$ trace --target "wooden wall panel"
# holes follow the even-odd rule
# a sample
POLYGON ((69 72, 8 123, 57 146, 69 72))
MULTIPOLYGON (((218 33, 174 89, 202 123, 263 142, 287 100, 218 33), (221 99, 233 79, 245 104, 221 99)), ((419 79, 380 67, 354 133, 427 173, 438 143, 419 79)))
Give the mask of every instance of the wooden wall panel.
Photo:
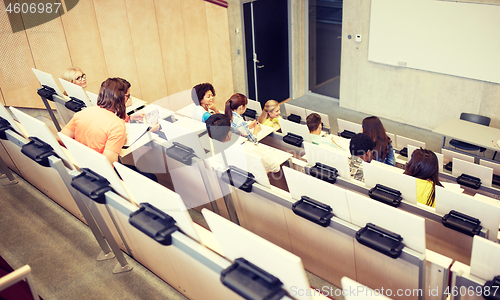
POLYGON ((109 0, 105 1, 95 0, 94 4, 98 26, 102 44, 106 65, 109 77, 120 77, 129 81, 132 86, 131 91, 132 95, 140 99, 142 98, 142 92, 137 72, 137 68, 128 18, 125 2, 124 0, 109 0))
MULTIPOLYGON (((4 33, 0 39, 0 46, 2 58, 0 60, 0 69, 3 79, 0 83, 0 85, 6 106, 13 106, 44 107, 40 98, 36 93, 36 88, 40 87, 39 83, 32 71, 31 68, 35 67, 26 35, 25 31, 19 31, 13 33, 5 7, 3 0, 0 5, 0 32, 4 33)), ((19 28, 24 28, 20 14, 13 14, 10 15, 14 27, 19 28)))
POLYGON ((132 83, 132 95, 150 102, 190 89, 196 84, 204 82, 213 82, 217 93, 216 102, 220 108, 234 91, 229 36, 229 30, 227 9, 201 0, 111 0, 107 1, 81 0, 76 6, 62 15, 46 22, 33 14, 12 15, 16 32, 12 33, 8 16, 2 4, 0 31, 6 33, 0 41, 2 57, 0 63, 0 87, 5 104, 13 106, 43 108, 43 104, 36 93, 39 84, 31 69, 33 67, 52 74, 57 80, 69 66, 80 67, 87 75, 88 91, 97 93, 102 82, 109 77, 123 77, 132 83))
MULTIPOLYGON (((35 68, 53 75, 61 90, 64 90, 57 80, 71 64, 71 62, 62 23, 60 17, 38 25, 39 23, 43 22, 44 14, 33 14, 29 13, 21 15, 23 22, 30 47, 32 56, 35 64, 35 68)), ((21 3, 32 3, 32 1, 18 1, 21 3)), ((59 14, 61 16, 62 8, 58 8, 59 14)))
MULTIPOLYGON (((108 74, 99 32, 94 6, 92 0, 80 0, 75 7, 61 17, 65 33, 71 61, 71 65, 66 66, 80 67, 87 76, 87 86, 86 90, 97 94, 103 81, 108 78, 108 74)), ((62 74, 54 74, 54 76, 62 76, 62 74)))
POLYGON ((224 106, 225 102, 234 92, 234 88, 232 74, 229 32, 225 28, 229 28, 228 22, 227 9, 205 1, 210 56, 211 57, 212 83, 216 90, 216 99, 215 97, 216 106, 221 110, 224 106))
POLYGON ((5 105, 5 100, 2 92, 2 88, 1 87, 4 86, 3 75, 1 71, 1 70, 0 68, 0 96, 1 104, 5 106, 6 104, 5 105))
POLYGON ((208 35, 205 2, 201 0, 184 0, 181 2, 182 8, 182 17, 184 22, 186 45, 188 61, 188 66, 190 74, 191 87, 197 84, 205 82, 212 82, 211 62, 208 35))
POLYGON ((182 13, 181 0, 171 0, 167 2, 162 0, 156 0, 155 3, 158 26, 163 62, 163 66, 165 74, 168 94, 172 95, 185 90, 192 88, 188 66, 188 61, 184 25, 182 18, 182 13))
POLYGON ((154 0, 126 0, 127 10, 136 62, 138 74, 142 92, 142 99, 149 102, 153 102, 167 95, 166 83, 159 37, 154 0))

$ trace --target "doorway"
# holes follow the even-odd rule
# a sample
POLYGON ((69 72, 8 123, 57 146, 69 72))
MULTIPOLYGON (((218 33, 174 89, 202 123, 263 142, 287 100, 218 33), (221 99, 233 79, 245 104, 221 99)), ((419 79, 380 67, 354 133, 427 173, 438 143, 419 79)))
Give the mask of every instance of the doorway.
POLYGON ((243 11, 247 75, 248 97, 250 99, 259 101, 263 107, 267 100, 273 99, 279 102, 289 99, 290 91, 289 63, 288 8, 288 0, 250 0, 243 4, 243 11))

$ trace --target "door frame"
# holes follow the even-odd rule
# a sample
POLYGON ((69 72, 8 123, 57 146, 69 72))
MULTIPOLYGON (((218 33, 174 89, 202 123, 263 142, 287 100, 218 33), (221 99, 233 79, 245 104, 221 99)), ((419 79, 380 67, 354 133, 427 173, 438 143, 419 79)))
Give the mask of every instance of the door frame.
MULTIPOLYGON (((311 91, 309 83, 310 79, 309 64, 309 41, 310 43, 309 34, 310 30, 309 25, 309 7, 310 1, 306 0, 304 2, 305 7, 304 8, 305 31, 304 34, 304 42, 306 46, 305 49, 305 95, 314 95, 315 97, 340 103, 340 99, 335 98, 315 93, 311 91)), ((342 59, 342 48, 340 54, 342 59)), ((340 75, 342 79, 342 69, 340 75)))

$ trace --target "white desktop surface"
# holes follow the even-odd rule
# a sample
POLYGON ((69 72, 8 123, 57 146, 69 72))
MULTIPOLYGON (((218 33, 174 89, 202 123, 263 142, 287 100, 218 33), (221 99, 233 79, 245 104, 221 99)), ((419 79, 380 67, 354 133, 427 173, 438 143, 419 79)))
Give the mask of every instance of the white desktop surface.
POLYGON ((315 145, 311 143, 304 142, 304 147, 306 154, 307 160, 310 165, 314 165, 318 162, 337 169, 339 176, 347 180, 351 180, 349 164, 348 152, 340 151, 332 147, 331 149, 327 149, 319 145, 315 145))
POLYGON ((404 245, 420 253, 425 253, 426 248, 425 231, 425 218, 409 213, 374 200, 365 195, 359 194, 352 191, 346 190, 346 192, 352 223, 360 227, 365 227, 367 223, 372 223, 387 230, 391 231, 402 236, 404 245))
POLYGON ((253 154, 246 151, 245 146, 236 144, 234 144, 229 148, 224 151, 225 156, 227 162, 229 166, 232 165, 238 168, 253 174, 255 176, 255 180, 260 184, 266 187, 270 188, 270 184, 269 179, 260 155, 253 154))
POLYGON ((12 117, 12 116, 3 105, 4 104, 0 104, 0 117, 1 117, 8 121, 13 129, 17 131, 18 133, 23 134, 25 133, 19 128, 18 124, 12 117))
POLYGON ((376 186, 377 183, 400 191, 404 200, 416 204, 417 202, 417 178, 402 174, 399 170, 401 169, 383 164, 382 165, 378 164, 374 160, 370 163, 363 162, 363 168, 365 184, 368 189, 376 186), (385 168, 385 166, 387 166, 394 169, 385 168))
POLYGON ((119 178, 113 167, 105 156, 61 133, 58 133, 59 136, 69 151, 70 151, 80 168, 88 168, 105 178, 110 182, 110 186, 119 194, 126 199, 130 199, 130 197, 124 186, 122 181, 119 178))
POLYGON ((436 212, 444 215, 453 210, 463 213, 480 220, 481 222, 481 226, 489 231, 488 235, 488 239, 492 240, 496 240, 500 219, 500 202, 488 197, 472 197, 468 195, 456 193, 455 191, 436 186, 435 193, 436 194, 435 205, 436 212))
POLYGON ((29 136, 33 136, 38 138, 48 144, 54 149, 55 153, 67 162, 71 162, 62 149, 60 145, 57 141, 54 135, 50 130, 45 123, 13 107, 10 107, 11 110, 27 132, 29 136))
POLYGON ((260 102, 248 99, 248 107, 246 108, 252 109, 256 111, 256 115, 259 116, 262 114, 262 110, 260 102))
POLYGON ((32 70, 39 81, 41 85, 49 86, 49 87, 53 88, 58 95, 64 98, 65 97, 63 93, 61 91, 54 78, 51 74, 32 68, 32 70))
POLYGON ((78 99, 84 102, 87 107, 89 107, 93 106, 87 95, 81 86, 75 84, 60 78, 59 79, 59 80, 69 97, 73 97, 78 99))
POLYGON ((444 123, 433 130, 433 132, 462 141, 498 152, 500 148, 492 143, 492 141, 496 141, 500 139, 500 129, 488 126, 486 126, 463 120, 453 118, 448 120, 444 123))
POLYGON ((199 241, 199 237, 195 229, 191 218, 180 196, 176 193, 142 175, 115 161, 114 166, 129 189, 136 202, 141 203, 147 202, 162 211, 173 217, 181 230, 192 238, 199 241))
POLYGON ((351 131, 355 133, 361 133, 362 131, 362 126, 363 125, 352 122, 337 118, 338 127, 338 131, 341 132, 342 132, 345 130, 351 131))
POLYGON ((198 132, 199 133, 206 130, 206 124, 202 122, 195 120, 190 117, 176 117, 177 121, 174 124, 194 132, 198 132))
MULTIPOLYGON (((259 141, 261 140, 270 134, 278 130, 279 129, 268 126, 260 124, 261 128, 261 129, 257 134, 257 140, 259 141)), ((252 131, 253 133, 253 128, 252 131)))
POLYGON ((300 200, 302 196, 307 196, 316 201, 329 205, 333 210, 335 216, 348 222, 351 222, 345 189, 321 180, 311 176, 287 167, 283 167, 283 170, 291 195, 294 200, 300 200))
MULTIPOLYGON (((242 257, 280 279, 285 290, 289 291, 293 288, 304 291, 310 288, 303 266, 301 259, 297 256, 256 235, 253 233, 204 208, 202 212, 211 230, 217 239, 226 258, 233 261, 238 258, 242 257)), ((310 295, 305 294, 297 295, 295 299, 311 299, 310 295)))
POLYGON ((257 144, 247 141, 244 142, 243 145, 246 152, 251 153, 258 156, 267 156, 272 158, 280 165, 289 160, 289 159, 294 156, 290 153, 277 149, 261 143, 257 144))
POLYGON ((485 239, 478 236, 475 236, 473 240, 470 268, 470 274, 478 277, 484 280, 492 280, 494 276, 499 276, 498 271, 500 268, 500 244, 485 239))
POLYGON ((345 293, 344 299, 347 300, 359 299, 368 300, 388 300, 392 299, 382 295, 378 289, 376 293, 365 285, 357 282, 347 277, 343 277, 341 280, 342 288, 345 293))
POLYGON ((312 142, 309 131, 307 126, 302 124, 298 124, 284 119, 280 121, 281 128, 283 135, 287 135, 288 133, 292 133, 296 135, 302 136, 304 141, 312 143, 312 142))
POLYGON ((88 91, 86 91, 86 93, 89 99, 93 105, 97 106, 98 95, 88 91))
POLYGON ((457 177, 463 174, 474 176, 480 178, 481 184, 488 187, 492 187, 493 170, 492 168, 465 161, 457 158, 453 158, 452 176, 457 177))
POLYGON ((306 121, 307 116, 305 108, 304 108, 289 104, 290 103, 284 103, 284 105, 286 112, 287 116, 290 116, 292 113, 301 117, 301 123, 306 121))

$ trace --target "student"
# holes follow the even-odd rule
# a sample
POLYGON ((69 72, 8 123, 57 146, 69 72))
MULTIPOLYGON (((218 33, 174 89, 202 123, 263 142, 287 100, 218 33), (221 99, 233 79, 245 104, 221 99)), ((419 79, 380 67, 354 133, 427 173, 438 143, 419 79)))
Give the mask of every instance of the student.
POLYGON ((85 89, 87 87, 86 76, 86 75, 80 68, 76 67, 71 67, 67 69, 66 70, 61 78, 65 80, 80 86, 85 89))
POLYGON ((406 165, 404 174, 406 174, 417 178, 417 201, 428 206, 435 207, 435 185, 442 186, 439 180, 439 163, 436 154, 432 151, 420 148, 413 151, 410 161, 406 165))
MULTIPOLYGON (((75 84, 83 88, 84 90, 87 86, 86 77, 86 75, 80 68, 76 67, 71 67, 67 69, 66 70, 62 76, 62 79, 75 84)), ((65 91, 62 93, 67 96, 68 96, 67 92, 65 91)))
POLYGON ((281 118, 280 113, 280 109, 279 104, 277 101, 273 100, 268 100, 265 105, 262 111, 262 114, 259 116, 258 121, 261 124, 267 126, 272 127, 276 129, 280 129, 279 118, 281 118))
POLYGON ((393 166, 395 165, 395 157, 393 148, 391 140, 387 135, 384 127, 379 118, 375 116, 365 118, 362 122, 362 129, 364 133, 371 137, 375 144, 373 155, 373 159, 386 164, 393 166))
POLYGON ((193 118, 200 121, 205 122, 212 114, 216 113, 220 113, 214 103, 214 99, 215 93, 214 87, 209 83, 203 83, 195 86, 192 91, 192 99, 196 106, 196 107, 193 113, 193 118))
POLYGON ((352 178, 360 181, 364 181, 363 174, 362 165, 362 161, 369 162, 372 160, 373 151, 375 144, 371 138, 367 135, 363 133, 359 133, 351 138, 349 147, 351 155, 349 163, 350 169, 350 174, 352 178))
POLYGON ((226 101, 225 108, 225 114, 230 118, 231 122, 231 128, 232 132, 236 133, 248 138, 248 140, 253 141, 255 144, 257 141, 257 133, 261 130, 261 126, 255 120, 248 125, 241 116, 246 110, 248 102, 247 97, 239 93, 236 93, 230 97, 230 99, 226 101), (253 128, 253 132, 249 130, 253 128))
POLYGON ((214 114, 209 117, 206 121, 206 126, 209 137, 213 139, 223 143, 231 140, 231 121, 227 115, 221 114, 214 114))
MULTIPOLYGON (((127 80, 120 78, 109 78, 101 84, 98 99, 97 106, 89 107, 77 112, 64 128, 60 132, 70 137, 105 156, 111 164, 117 161, 122 148, 126 141, 127 137, 125 122, 126 114, 125 102, 130 96, 130 84, 127 80)), ((157 181, 156 176, 152 174, 140 172, 144 175, 153 180, 157 181)), ((136 166, 126 166, 137 171, 136 166)), ((132 115, 132 119, 136 118, 132 115)))
MULTIPOLYGON (((223 114, 214 114, 207 119, 206 122, 207 131, 210 138, 219 141, 223 143, 230 141, 232 132, 231 129, 231 122, 228 116, 223 114)), ((280 171, 280 166, 274 158, 260 151, 259 155, 266 171, 267 172, 276 172, 280 171)))
POLYGON ((322 127, 321 116, 316 113, 312 113, 307 116, 306 120, 306 124, 309 130, 311 138, 313 144, 317 145, 321 145, 331 147, 333 147, 337 149, 341 148, 333 139, 329 139, 321 136, 322 127))

